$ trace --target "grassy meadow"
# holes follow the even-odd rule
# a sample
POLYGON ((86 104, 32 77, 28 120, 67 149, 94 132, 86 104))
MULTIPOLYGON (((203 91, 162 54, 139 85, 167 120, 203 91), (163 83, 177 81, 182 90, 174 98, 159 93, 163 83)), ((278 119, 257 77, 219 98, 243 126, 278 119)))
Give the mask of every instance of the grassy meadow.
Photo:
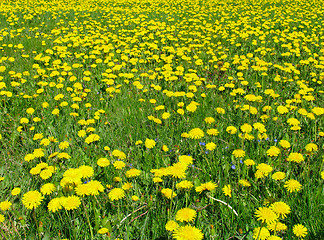
POLYGON ((2 0, 0 6, 0 239, 19 239, 38 240, 61 239, 158 240, 169 239, 186 240, 219 239, 275 240, 282 239, 324 239, 324 83, 324 2, 320 0, 303 1, 299 0, 128 0, 53 0, 2 0))

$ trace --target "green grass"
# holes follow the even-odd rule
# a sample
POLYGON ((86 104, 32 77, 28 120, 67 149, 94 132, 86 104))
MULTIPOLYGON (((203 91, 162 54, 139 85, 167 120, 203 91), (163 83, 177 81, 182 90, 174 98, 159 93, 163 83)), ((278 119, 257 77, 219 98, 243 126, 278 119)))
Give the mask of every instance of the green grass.
POLYGON ((323 84, 324 46, 322 37, 323 1, 318 0, 307 3, 299 1, 268 1, 263 2, 229 1, 82 1, 52 1, 18 2, 4 1, 0 5, 0 79, 7 87, 0 89, 0 177, 5 177, 0 183, 0 212, 5 218, 0 224, 0 239, 169 239, 174 235, 165 229, 166 222, 175 220, 178 209, 188 207, 196 210, 197 217, 188 224, 177 221, 180 226, 191 225, 201 230, 205 239, 257 239, 258 232, 253 234, 253 230, 263 225, 255 215, 255 210, 281 200, 290 206, 291 211, 281 222, 287 225, 287 231, 270 232, 284 239, 298 239, 292 228, 297 224, 303 224, 307 229, 306 239, 323 239, 323 148, 324 122, 323 115, 324 89, 323 84), (77 195, 75 186, 67 192, 61 181, 66 170, 84 165, 92 166, 94 175, 81 181, 98 180, 106 189, 97 196, 80 196, 81 204, 74 210, 61 209, 55 212, 48 211, 48 204, 52 199, 77 195), (163 175, 163 183, 154 183, 152 169, 166 168, 178 162, 181 155, 191 155, 195 161, 186 168, 185 180, 163 175), (55 184, 55 190, 44 198, 36 209, 28 209, 22 202, 24 194, 41 188, 46 183, 55 184), (258 122, 264 124, 268 139, 259 139, 257 128, 252 130, 253 140, 241 139, 242 125, 246 123, 252 125, 258 122), (41 162, 57 168, 48 180, 31 174, 30 170, 41 162), (126 181, 133 184, 121 200, 112 201, 108 196, 111 189, 122 187, 126 181), (113 149, 126 153, 125 169, 118 170, 112 165, 117 159, 113 154, 113 149), (288 192, 284 185, 288 179, 296 179, 303 186, 299 192, 288 192), (273 170, 266 176, 256 179, 257 164, 269 164, 273 170), (198 193, 194 188, 211 181, 218 185, 215 190, 198 193), (58 141, 42 147, 41 140, 33 140, 35 133, 43 133, 43 139, 53 137, 58 141), (25 156, 40 148, 44 149, 45 156, 25 162, 25 156), (194 128, 200 128, 205 134, 200 140, 183 135, 194 128), (305 160, 300 163, 286 161, 291 152, 301 153, 305 160), (182 180, 192 181, 194 187, 185 191, 174 188, 182 180), (172 188, 178 196, 168 200, 160 191, 165 188, 172 188), (142 170, 137 178, 126 178, 126 171, 132 168, 142 170), (298 118, 300 130, 292 130, 287 119, 298 118), (268 156, 267 151, 272 145, 281 149, 277 157, 268 156), (97 134, 101 139, 87 145, 84 139, 91 134, 97 134), (108 158, 111 164, 104 168, 96 165, 99 158, 108 158), (283 171, 287 176, 281 181, 272 180, 272 174, 283 171), (317 144, 318 150, 310 153, 304 148, 310 143, 317 144), (244 97, 250 93, 263 98, 259 101, 250 101, 244 97), (145 145, 145 139, 153 139, 157 144, 149 150, 145 145), (235 158, 233 151, 239 149, 245 150, 245 157, 235 158), (56 152, 69 154, 69 159, 48 156, 56 152), (280 140, 288 140, 292 146, 286 150, 279 145, 280 140), (186 108, 193 101, 198 103, 196 111, 191 112, 186 108), (226 196, 222 190, 225 185, 231 185, 231 196, 226 196), (288 113, 280 114, 276 108, 281 105, 288 107, 288 113), (207 151, 206 144, 212 142, 218 145, 214 151, 207 151), (243 187, 239 182, 240 178, 251 182, 251 187, 243 187), (13 205, 5 211, 1 204, 8 199, 13 205), (239 132, 230 135, 226 129, 234 125, 239 132), (11 192, 14 187, 21 187, 21 193, 14 197, 11 192), (207 130, 213 128, 220 132, 217 136, 208 135, 207 130), (247 167, 244 163, 246 159, 253 159, 256 165, 247 167), (59 144, 66 141, 71 145, 66 149, 60 149, 59 144), (205 117, 213 117, 215 122, 209 125, 205 122, 205 117), (94 121, 86 125, 79 124, 81 119, 94 121), (88 131, 84 138, 77 135, 80 130, 88 131), (272 89, 278 96, 270 96, 266 89, 272 89), (36 109, 31 116, 25 111, 29 108, 36 109), (51 114, 55 108, 61 110, 58 116, 51 114), (168 119, 161 118, 164 112, 171 113, 168 119), (53 99, 59 94, 65 95, 60 101, 53 99), (28 118, 29 124, 20 123, 21 118, 28 118), (109 233, 103 234, 97 232, 106 227, 109 233), (224 108, 225 114, 218 113, 215 108, 224 108), (230 207, 214 199, 228 203, 237 213, 238 217, 230 207), (75 83, 81 83, 82 89, 77 91, 75 83), (151 116, 160 120, 161 124, 150 120, 151 116), (301 115, 301 108, 312 114, 301 115), (183 115, 176 112, 181 108, 185 111, 183 115), (270 106, 272 110, 264 111, 264 106, 270 106), (121 182, 113 181, 115 177, 121 177, 121 182), (138 201, 131 200, 133 195, 139 197, 138 201), (75 103, 79 105, 78 110, 71 107, 75 103), (42 121, 34 122, 34 117, 39 117, 42 121), (44 108, 42 102, 48 102, 49 106, 44 108), (83 66, 78 68, 72 66, 77 63, 83 66), (167 151, 161 150, 164 145, 168 147, 167 151), (86 80, 87 71, 92 74, 86 80), (79 116, 70 116, 73 111, 79 116), (107 84, 106 79, 115 80, 107 84), (51 74, 57 70, 60 75, 51 74), (162 104, 164 109, 156 110, 162 104))

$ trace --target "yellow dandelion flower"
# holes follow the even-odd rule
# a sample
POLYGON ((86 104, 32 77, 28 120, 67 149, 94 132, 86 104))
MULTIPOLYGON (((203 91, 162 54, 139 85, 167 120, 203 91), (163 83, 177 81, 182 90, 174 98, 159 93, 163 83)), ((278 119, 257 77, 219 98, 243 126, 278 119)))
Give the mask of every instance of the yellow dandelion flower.
POLYGON ((109 232, 110 231, 106 228, 102 228, 98 230, 98 234, 105 234, 109 232))
POLYGON ((76 209, 81 205, 81 201, 79 197, 74 195, 70 196, 69 196, 63 199, 61 199, 61 205, 62 205, 64 209, 68 210, 72 210, 76 209))
POLYGON ((97 162, 97 165, 101 167, 105 167, 110 165, 110 161, 106 158, 99 158, 97 162))
POLYGON ((225 196, 227 196, 231 197, 232 195, 231 185, 225 185, 222 189, 223 192, 225 196))
POLYGON ((282 172, 277 172, 273 174, 272 175, 272 179, 279 181, 280 180, 284 179, 286 177, 286 173, 282 172))
POLYGON ((41 187, 40 192, 44 195, 48 195, 52 193, 53 191, 54 193, 55 188, 56 188, 54 184, 50 183, 46 183, 48 184, 45 184, 41 187))
POLYGON ((287 149, 291 147, 291 144, 286 140, 280 140, 279 143, 280 146, 287 149))
POLYGON ((271 231, 285 231, 287 230, 287 226, 284 224, 280 222, 273 222, 269 224, 268 223, 267 228, 271 231))
POLYGON ((190 135, 188 136, 192 139, 202 139, 200 138, 204 137, 204 132, 199 128, 195 128, 191 130, 190 130, 188 134, 190 135))
POLYGON ((241 158, 245 156, 245 151, 241 149, 237 149, 233 151, 232 154, 233 156, 237 158, 241 158))
POLYGON ((286 180, 284 187, 290 192, 295 192, 295 191, 297 192, 301 190, 302 186, 297 180, 291 179, 287 181, 286 180))
POLYGON ((274 211, 269 208, 265 207, 259 207, 255 212, 255 214, 257 218, 257 220, 261 220, 259 221, 264 222, 268 224, 269 224, 273 222, 277 221, 278 217, 278 215, 274 211))
POLYGON ((173 189, 165 188, 161 190, 161 192, 166 198, 170 199, 176 197, 177 195, 176 193, 171 190, 173 189))
POLYGON ((196 217, 197 214, 195 210, 190 208, 183 208, 179 210, 178 210, 176 214, 176 217, 175 217, 177 221, 184 222, 189 222, 193 221, 196 217))
POLYGON ((136 177, 140 175, 141 172, 142 171, 135 168, 133 168, 127 171, 126 172, 126 177, 129 178, 136 177))
POLYGON ((266 153, 267 153, 268 156, 272 157, 276 156, 275 157, 279 155, 281 151, 280 150, 279 148, 275 146, 271 146, 270 149, 268 149, 266 153))
POLYGON ((276 202, 272 204, 271 203, 270 209, 272 209, 275 213, 279 215, 279 217, 283 217, 281 218, 283 219, 287 217, 285 216, 291 212, 291 210, 290 206, 283 202, 276 202))
POLYGON ((145 147, 149 149, 153 148, 156 144, 155 140, 146 138, 145 143, 145 147))
POLYGON ((257 229, 256 227, 253 231, 253 239, 262 240, 266 240, 270 235, 270 233, 268 229, 264 227, 260 228, 259 226, 257 229))
POLYGON ((304 225, 300 224, 296 224, 296 226, 295 224, 293 228, 293 232, 297 237, 304 238, 307 234, 307 229, 304 225))
POLYGON ((30 191, 26 193, 25 193, 22 198, 22 202, 24 206, 28 209, 32 209, 38 207, 41 203, 44 198, 40 192, 36 191, 30 191))
POLYGON ((112 201, 119 200, 125 197, 125 193, 123 189, 119 188, 115 188, 111 190, 108 194, 109 199, 112 201))
POLYGON ((299 163, 304 161, 304 158, 302 154, 300 153, 293 152, 291 153, 290 153, 287 159, 287 161, 292 162, 294 162, 299 163))
POLYGON ((11 192, 12 195, 15 196, 19 194, 20 194, 21 190, 20 188, 14 188, 11 192))
POLYGON ((173 238, 174 238, 178 240, 202 240, 204 236, 200 229, 197 228, 193 226, 187 225, 185 226, 181 226, 174 230, 173 234, 173 238))
POLYGON ((4 202, 0 202, 0 209, 3 211, 5 211, 9 209, 12 205, 13 204, 9 201, 2 201, 4 202))
POLYGON ((182 181, 176 184, 176 188, 179 189, 189 189, 193 187, 193 183, 191 181, 185 180, 183 181, 182 181))
POLYGON ((305 148, 307 152, 314 152, 318 150, 318 146, 317 145, 313 143, 310 143, 306 145, 305 148))
POLYGON ((127 165, 122 161, 115 161, 113 164, 113 165, 115 168, 116 169, 122 169, 127 165))
POLYGON ((172 231, 176 230, 179 226, 178 223, 172 220, 171 220, 167 222, 165 226, 166 230, 168 231, 172 231))

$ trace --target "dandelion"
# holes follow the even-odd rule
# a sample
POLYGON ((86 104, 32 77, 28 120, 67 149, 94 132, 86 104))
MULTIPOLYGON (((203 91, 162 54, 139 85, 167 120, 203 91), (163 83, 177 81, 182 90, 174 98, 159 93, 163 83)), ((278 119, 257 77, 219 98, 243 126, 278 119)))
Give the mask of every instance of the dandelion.
POLYGON ((206 149, 210 151, 212 151, 216 149, 216 144, 212 142, 206 144, 206 149))
POLYGON ((195 112, 197 109, 197 105, 192 103, 190 103, 187 107, 186 105, 186 110, 190 112, 195 112))
POLYGON ((220 132, 216 129, 208 129, 207 132, 208 135, 217 136, 219 133, 220 132))
POLYGON ((20 194, 21 190, 20 188, 14 188, 11 192, 12 195, 15 196, 19 194, 20 194))
POLYGON ((270 149, 267 150, 267 155, 271 157, 278 156, 280 153, 281 152, 279 148, 275 146, 271 146, 270 149))
POLYGON ((61 199, 61 205, 62 205, 64 209, 69 210, 73 210, 78 208, 81 204, 80 198, 78 196, 72 195, 73 196, 69 196, 63 199, 61 199))
POLYGON ((234 150, 232 153, 233 156, 234 154, 234 157, 239 158, 241 158, 245 156, 245 151, 241 149, 236 149, 238 150, 234 150))
POLYGON ((135 143, 135 145, 139 145, 143 143, 143 141, 139 140, 138 139, 135 143))
POLYGON ((265 207, 259 207, 255 212, 255 214, 257 218, 258 221, 259 219, 262 223, 264 222, 268 224, 269 224, 273 222, 277 221, 278 217, 278 216, 274 211, 269 208, 265 207))
POLYGON ((180 156, 179 157, 179 162, 185 164, 183 165, 187 165, 187 166, 193 163, 193 158, 190 156, 186 155, 182 155, 180 156))
POLYGON ((30 191, 26 193, 25 193, 22 198, 22 202, 24 206, 28 209, 30 209, 37 208, 41 203, 44 198, 40 192, 36 191, 30 191))
POLYGON ((285 216, 291 212, 291 208, 286 203, 282 202, 277 202, 273 203, 270 207, 270 209, 272 209, 275 213, 279 215, 279 217, 283 217, 281 218, 283 219, 287 217, 285 216))
POLYGON ((104 234, 108 233, 109 230, 106 228, 102 228, 98 230, 98 234, 104 234))
POLYGON ((240 127, 242 132, 245 133, 250 133, 252 130, 252 126, 246 123, 244 124, 240 127))
MULTIPOLYGON (((60 196, 59 198, 55 198, 50 201, 47 206, 48 210, 52 212, 55 212, 63 208, 61 204, 61 202, 62 198, 60 196)), ((65 198, 64 196, 63 198, 65 198)))
POLYGON ((226 128, 226 132, 227 132, 231 134, 236 134, 237 132, 237 128, 234 127, 234 126, 230 126, 226 128))
POLYGON ((215 122, 215 119, 212 117, 208 117, 203 120, 208 124, 211 124, 215 122))
POLYGON ((153 180, 154 183, 158 183, 163 182, 162 178, 158 177, 154 177, 153 180))
POLYGON ((266 240, 270 235, 270 233, 268 229, 264 227, 260 228, 259 226, 257 229, 256 227, 253 231, 253 239, 260 240, 266 240))
POLYGON ((90 166, 83 165, 78 168, 80 173, 82 176, 82 178, 89 178, 93 176, 94 172, 93 168, 90 166))
POLYGON ((314 152, 318 150, 318 146, 317 145, 313 143, 310 143, 305 146, 305 150, 308 152, 314 152))
POLYGON ((250 159, 246 159, 244 162, 245 165, 247 166, 251 166, 255 165, 255 164, 254 160, 250 159))
POLYGON ((297 237, 304 238, 307 234, 307 229, 304 225, 300 224, 296 224, 296 226, 295 224, 293 228, 293 232, 297 237))
POLYGON ((225 109, 224 109, 220 107, 219 107, 215 109, 218 114, 225 114, 225 109))
POLYGON ((227 196, 231 197, 232 196, 232 192, 231 187, 230 185, 225 185, 222 189, 223 192, 225 196, 227 196))
POLYGON ((46 183, 48 184, 45 184, 41 187, 40 192, 44 195, 48 195, 52 193, 55 189, 55 185, 51 183, 46 183))
POLYGON ((0 223, 4 222, 5 220, 5 218, 3 214, 0 214, 0 223))
POLYGON ((49 169, 44 169, 46 170, 42 170, 39 175, 40 175, 41 178, 45 180, 51 177, 53 173, 53 171, 49 169))
POLYGON ((277 109, 278 113, 283 114, 284 114, 289 112, 288 108, 287 108, 284 106, 278 106, 277 109))
POLYGON ((111 190, 108 194, 109 199, 112 201, 119 200, 125 197, 125 193, 123 189, 119 188, 115 188, 111 190))
POLYGON ((171 220, 167 222, 165 226, 166 230, 168 231, 172 231, 176 230, 179 226, 178 223, 172 220, 171 220))
POLYGON ((44 149, 40 148, 38 149, 34 149, 33 154, 34 157, 36 158, 40 158, 44 156, 45 154, 44 153, 44 149))
POLYGON ((135 195, 132 196, 132 201, 137 202, 135 201, 139 201, 139 197, 135 195))
POLYGON ((259 164, 256 166, 256 168, 257 170, 261 172, 263 172, 261 173, 265 176, 269 176, 268 175, 273 169, 270 165, 263 163, 259 164))
POLYGON ((126 177, 129 178, 136 177, 140 175, 141 171, 142 170, 140 170, 133 168, 127 171, 126 172, 126 177))
POLYGON ((116 169, 122 169, 127 165, 122 161, 115 161, 113 164, 113 165, 115 168, 116 169))
POLYGON ((168 152, 169 150, 169 149, 165 144, 164 146, 163 144, 162 149, 164 152, 168 152))
POLYGON ((286 149, 290 148, 291 146, 291 144, 286 140, 280 140, 279 143, 280 146, 286 149))
POLYGON ((304 161, 304 158, 302 154, 298 153, 291 152, 293 153, 290 153, 287 159, 288 162, 294 162, 299 163, 304 161))
POLYGON ((267 240, 282 240, 282 238, 278 236, 274 235, 272 235, 268 237, 267 240))
POLYGON ((175 178, 184 178, 186 177, 186 173, 185 172, 187 168, 187 165, 182 162, 179 162, 174 164, 170 167, 168 167, 167 172, 168 170, 168 175, 170 175, 175 178))
POLYGON ((179 210, 178 210, 176 214, 176 220, 182 222, 190 222, 194 220, 197 214, 196 211, 190 208, 183 208, 179 210))
POLYGON ((80 184, 75 187, 75 191, 78 196, 82 196, 83 197, 87 195, 90 195, 90 191, 89 186, 88 184, 80 184))
POLYGON ((36 111, 32 108, 28 108, 26 111, 26 113, 31 115, 36 111))
POLYGON ((126 191, 132 189, 133 185, 132 187, 132 183, 128 182, 127 182, 122 185, 122 189, 126 191))
POLYGON ((251 184, 248 180, 242 179, 240 179, 239 181, 239 185, 240 184, 245 187, 250 187, 251 185, 251 184))
POLYGON ((114 177, 113 180, 115 182, 120 182, 122 179, 119 177, 114 177))
POLYGON ((191 181, 185 180, 183 181, 182 181, 176 184, 176 188, 179 189, 189 189, 193 187, 193 183, 191 181))
POLYGON ((185 226, 181 226, 174 230, 173 234, 173 238, 174 238, 178 240, 202 240, 204 236, 200 229, 197 228, 193 226, 187 225, 185 226))
POLYGON ((13 204, 9 201, 2 201, 4 202, 0 202, 0 209, 3 211, 5 211, 9 209, 12 205, 13 204))
POLYGON ((287 226, 284 224, 280 222, 273 222, 269 224, 268 223, 267 228, 271 231, 277 231, 277 232, 281 231, 285 231, 287 230, 287 226))
POLYGON ((69 145, 69 142, 65 141, 63 143, 62 141, 59 145, 59 147, 62 151, 63 150, 69 147, 70 143, 69 145))
POLYGON ((98 141, 100 140, 100 136, 96 134, 91 134, 85 139, 85 143, 89 144, 93 142, 98 141))
POLYGON ((116 157, 121 160, 126 159, 126 154, 124 152, 117 150, 113 150, 112 155, 116 157))
POLYGON ((195 128, 191 130, 190 130, 188 134, 190 135, 188 136, 192 139, 202 139, 200 138, 204 137, 204 132, 199 128, 195 128))
POLYGON ((290 192, 297 192, 301 190, 302 186, 297 180, 292 179, 287 181, 286 180, 284 187, 290 192))
POLYGON ((272 175, 272 179, 279 181, 280 180, 284 179, 286 177, 286 173, 282 172, 277 172, 273 174, 272 175))
POLYGON ((146 137, 145 143, 145 147, 149 149, 153 148, 156 144, 155 140, 151 139, 147 139, 146 137))
POLYGON ((106 158, 99 158, 97 162, 97 165, 101 167, 105 167, 110 165, 110 161, 106 158))
POLYGON ((176 193, 171 190, 173 189, 165 188, 161 190, 161 192, 166 198, 170 199, 176 197, 177 195, 176 193))
POLYGON ((195 191, 201 193, 206 190, 209 191, 213 191, 217 186, 218 185, 212 182, 206 182, 208 183, 204 183, 199 186, 195 188, 195 191))

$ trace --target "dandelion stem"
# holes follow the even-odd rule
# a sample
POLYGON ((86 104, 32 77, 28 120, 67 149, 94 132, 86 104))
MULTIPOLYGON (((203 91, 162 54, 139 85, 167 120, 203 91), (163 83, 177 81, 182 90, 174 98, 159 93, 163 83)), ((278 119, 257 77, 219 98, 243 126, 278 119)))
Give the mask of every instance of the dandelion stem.
POLYGON ((41 239, 41 235, 40 234, 38 225, 36 215, 36 211, 35 206, 32 211, 32 215, 34 219, 36 227, 36 230, 38 234, 39 239, 41 239))
POLYGON ((119 225, 123 222, 129 217, 136 212, 146 207, 147 206, 145 203, 145 205, 135 210, 131 213, 127 215, 127 216, 123 218, 119 224, 119 225))
POLYGON ((93 231, 89 218, 85 205, 83 200, 81 200, 84 210, 84 211, 86 215, 87 221, 89 226, 91 237, 92 240, 93 238, 93 231))
POLYGON ((258 233, 258 235, 256 239, 256 240, 260 240, 259 239, 261 232, 262 229, 265 223, 263 222, 261 225, 260 229, 258 233))
POLYGON ((212 197, 208 195, 206 196, 211 199, 221 203, 227 206, 233 211, 236 216, 238 216, 238 213, 232 208, 234 207, 232 207, 227 203, 223 201, 212 197))

